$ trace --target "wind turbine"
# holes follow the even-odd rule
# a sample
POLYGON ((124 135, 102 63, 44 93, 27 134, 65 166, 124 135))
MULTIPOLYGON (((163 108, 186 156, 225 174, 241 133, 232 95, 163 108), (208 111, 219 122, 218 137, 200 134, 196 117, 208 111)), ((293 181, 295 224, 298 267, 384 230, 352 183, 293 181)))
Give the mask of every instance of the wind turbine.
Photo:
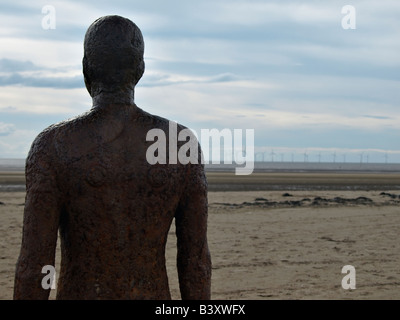
POLYGON ((321 161, 321 156, 322 158, 321 153, 322 152, 319 152, 318 157, 319 164, 321 161))
POLYGON ((304 162, 308 162, 308 155, 306 150, 304 153, 304 162))
POLYGON ((385 158, 385 162, 387 165, 388 161, 388 153, 386 152, 384 156, 385 158))
POLYGON ((274 155, 276 155, 276 152, 275 154, 272 148, 271 154, 270 152, 272 162, 274 162, 274 155))
POLYGON ((336 161, 336 151, 332 154, 333 158, 333 163, 337 162, 336 161))
POLYGON ((363 160, 363 153, 361 153, 360 156, 360 164, 362 164, 363 160))

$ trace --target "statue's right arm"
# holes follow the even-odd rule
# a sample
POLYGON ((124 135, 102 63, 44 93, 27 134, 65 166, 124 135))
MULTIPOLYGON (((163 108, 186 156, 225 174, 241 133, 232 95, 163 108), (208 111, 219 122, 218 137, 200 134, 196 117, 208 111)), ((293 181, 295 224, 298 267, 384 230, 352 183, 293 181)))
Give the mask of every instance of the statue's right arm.
POLYGON ((207 220, 208 216, 207 193, 207 183, 203 165, 198 164, 196 165, 191 165, 191 173, 178 209, 175 217, 177 241, 177 265, 181 298, 184 300, 206 300, 210 299, 211 281, 211 261, 207 238, 207 220))
POLYGON ((48 299, 50 290, 42 288, 42 280, 47 274, 42 272, 42 268, 47 265, 54 266, 55 258, 55 253, 61 208, 60 207, 59 190, 57 186, 53 160, 55 155, 49 149, 50 144, 48 140, 42 138, 36 140, 33 144, 27 159, 26 168, 26 196, 23 223, 22 242, 19 258, 17 262, 14 287, 14 299, 48 299))

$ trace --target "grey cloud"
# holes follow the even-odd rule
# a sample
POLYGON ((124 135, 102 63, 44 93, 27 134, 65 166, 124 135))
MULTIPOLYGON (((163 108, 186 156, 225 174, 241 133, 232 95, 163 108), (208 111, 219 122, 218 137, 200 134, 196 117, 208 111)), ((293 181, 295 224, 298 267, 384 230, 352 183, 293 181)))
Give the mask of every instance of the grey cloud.
POLYGON ((208 82, 230 82, 239 80, 241 79, 237 76, 231 73, 223 73, 210 78, 208 82))
POLYGON ((34 64, 31 60, 24 61, 4 58, 0 60, 0 86, 21 85, 19 86, 37 87, 60 88, 68 89, 85 87, 84 86, 83 76, 65 77, 50 77, 34 75, 26 75, 22 73, 25 72, 36 71, 41 72, 46 71, 46 73, 59 72, 60 69, 54 70, 34 64))
MULTIPOLYGON (((49 77, 33 75, 24 75, 23 72, 32 71, 46 71, 46 73, 59 72, 59 69, 54 70, 39 66, 30 61, 22 61, 10 59, 0 59, 0 86, 17 85, 33 87, 66 88, 65 89, 84 87, 83 75, 71 77, 49 77)), ((173 76, 166 74, 156 74, 145 75, 145 76, 140 83, 140 86, 147 87, 152 87, 165 86, 188 83, 215 83, 236 81, 241 79, 237 75, 230 73, 223 73, 212 76, 204 77, 198 79, 194 78, 186 80, 173 80, 173 76)))
POLYGON ((0 72, 9 72, 28 71, 37 70, 38 68, 35 64, 30 61, 22 61, 4 58, 0 60, 0 72))
POLYGON ((0 136, 6 136, 10 134, 14 131, 15 131, 15 127, 14 124, 12 124, 0 122, 0 136))
POLYGON ((363 117, 368 118, 383 120, 386 120, 393 119, 393 118, 385 116, 381 116, 367 115, 363 115, 363 117))
POLYGON ((0 86, 18 85, 30 87, 37 87, 58 88, 65 89, 80 88, 84 87, 83 76, 67 77, 44 77, 24 76, 20 74, 16 73, 11 73, 13 74, 0 76, 0 86))
POLYGON ((139 84, 140 86, 145 87, 153 87, 166 86, 180 84, 203 83, 211 83, 230 82, 237 81, 241 79, 241 78, 233 74, 229 73, 220 74, 213 76, 205 77, 201 79, 191 78, 193 79, 175 81, 171 76, 165 74, 155 75, 150 75, 145 77, 139 84))

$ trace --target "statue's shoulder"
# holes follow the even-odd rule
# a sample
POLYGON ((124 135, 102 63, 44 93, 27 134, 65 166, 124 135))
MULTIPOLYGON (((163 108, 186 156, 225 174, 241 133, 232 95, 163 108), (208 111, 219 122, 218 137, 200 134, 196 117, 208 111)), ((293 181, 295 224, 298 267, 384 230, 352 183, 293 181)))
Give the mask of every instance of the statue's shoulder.
POLYGON ((27 168, 37 165, 41 163, 45 163, 49 164, 55 162, 57 157, 56 158, 55 142, 57 133, 62 125, 62 123, 57 123, 51 125, 42 131, 36 136, 31 145, 27 158, 27 163, 26 161, 27 168))
POLYGON ((28 158, 37 158, 38 155, 43 158, 49 158, 52 162, 58 157, 61 150, 68 148, 71 144, 71 137, 77 138, 76 134, 79 129, 83 129, 90 120, 88 116, 90 112, 85 113, 80 115, 51 125, 38 134, 38 135, 34 140, 29 151, 28 158))
POLYGON ((53 124, 49 126, 39 133, 35 138, 31 146, 30 153, 40 153, 45 154, 51 151, 54 147, 54 141, 57 134, 57 132, 59 132, 61 127, 63 126, 64 122, 60 122, 60 123, 53 124))
POLYGON ((145 126, 157 128, 162 127, 168 127, 169 120, 165 118, 150 113, 143 110, 138 107, 137 110, 137 114, 135 118, 135 121, 145 126))
POLYGON ((160 116, 149 113, 139 108, 138 115, 136 121, 145 125, 152 129, 161 129, 165 131, 166 132, 168 132, 170 128, 176 128, 179 133, 181 130, 188 129, 187 127, 173 120, 168 119, 160 116))
POLYGON ((36 137, 35 141, 37 140, 38 142, 52 140, 61 135, 68 135, 68 132, 74 128, 83 126, 85 121, 90 116, 90 111, 85 113, 59 122, 51 125, 46 128, 36 137))
POLYGON ((197 138, 196 133, 185 126, 181 124, 156 115, 153 115, 143 111, 140 111, 140 116, 138 117, 138 121, 146 124, 147 134, 152 130, 158 130, 152 133, 147 141, 156 141, 154 146, 161 147, 163 142, 165 143, 164 150, 168 149, 169 155, 176 153, 180 163, 185 164, 191 163, 193 165, 198 165, 197 170, 204 170, 204 162, 202 158, 203 156, 200 144, 197 138), (171 148, 176 147, 171 152, 171 148), (168 140, 168 147, 166 144, 168 140))

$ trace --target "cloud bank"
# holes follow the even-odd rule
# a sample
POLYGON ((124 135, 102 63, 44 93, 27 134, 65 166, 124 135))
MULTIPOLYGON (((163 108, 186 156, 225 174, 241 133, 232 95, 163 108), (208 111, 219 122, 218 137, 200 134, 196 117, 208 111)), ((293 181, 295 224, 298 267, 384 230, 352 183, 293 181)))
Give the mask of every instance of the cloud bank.
MULTIPOLYGON (((48 122, 63 119, 83 112, 90 108, 90 98, 84 86, 81 65, 83 53, 83 38, 87 28, 97 17, 116 13, 130 18, 142 29, 146 44, 145 53, 146 71, 136 90, 136 103, 147 111, 178 121, 197 130, 204 128, 244 128, 255 129, 256 147, 261 148, 290 148, 294 150, 328 149, 363 150, 382 150, 376 154, 399 151, 400 91, 400 43, 397 39, 400 32, 400 3, 388 0, 378 1, 367 0, 355 3, 358 27, 354 30, 344 30, 341 26, 343 1, 246 1, 242 0, 202 1, 112 1, 53 1, 57 19, 56 30, 43 30, 41 23, 44 16, 41 11, 43 3, 22 0, 0 5, 0 39, 2 46, 0 57, 0 117, 0 157, 6 157, 17 152, 7 141, 6 125, 15 130, 27 130, 21 137, 27 146, 48 122), (32 115, 33 121, 23 120, 22 115, 32 115)), ((375 161, 386 161, 380 155, 375 161)), ((400 157, 391 159, 400 162, 400 157)))

